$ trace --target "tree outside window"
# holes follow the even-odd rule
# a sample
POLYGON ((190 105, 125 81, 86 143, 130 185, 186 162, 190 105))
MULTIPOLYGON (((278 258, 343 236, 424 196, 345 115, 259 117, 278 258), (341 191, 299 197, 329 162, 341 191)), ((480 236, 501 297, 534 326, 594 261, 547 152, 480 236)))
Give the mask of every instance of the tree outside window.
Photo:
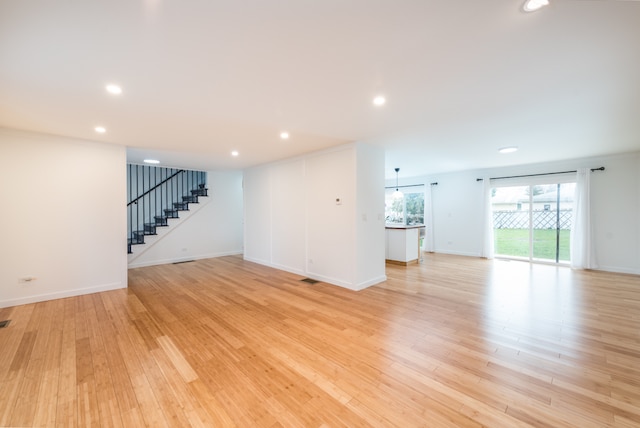
POLYGON ((424 186, 412 186, 407 188, 403 188, 403 197, 394 199, 393 194, 394 189, 386 191, 385 210, 386 223, 390 224, 411 225, 424 224, 424 186))

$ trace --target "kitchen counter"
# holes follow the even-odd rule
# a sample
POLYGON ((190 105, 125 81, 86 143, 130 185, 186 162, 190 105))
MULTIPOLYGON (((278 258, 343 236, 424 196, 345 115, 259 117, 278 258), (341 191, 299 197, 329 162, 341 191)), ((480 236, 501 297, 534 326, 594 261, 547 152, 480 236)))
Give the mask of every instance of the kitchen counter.
POLYGON ((413 263, 418 263, 420 259, 420 231, 426 227, 423 225, 397 225, 389 224, 385 226, 386 240, 386 249, 385 258, 388 263, 406 265, 413 263))

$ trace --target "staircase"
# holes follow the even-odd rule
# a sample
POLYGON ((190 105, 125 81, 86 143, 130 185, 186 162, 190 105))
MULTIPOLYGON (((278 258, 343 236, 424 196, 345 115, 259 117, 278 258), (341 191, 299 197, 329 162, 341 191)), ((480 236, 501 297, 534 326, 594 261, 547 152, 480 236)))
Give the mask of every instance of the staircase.
POLYGON ((128 164, 128 171, 127 180, 129 199, 127 206, 128 212, 128 229, 127 252, 132 255, 134 246, 145 244, 145 236, 157 235, 157 228, 170 226, 169 219, 176 219, 180 217, 180 211, 189 211, 189 204, 199 204, 199 197, 208 197, 208 190, 206 186, 206 172, 128 164))

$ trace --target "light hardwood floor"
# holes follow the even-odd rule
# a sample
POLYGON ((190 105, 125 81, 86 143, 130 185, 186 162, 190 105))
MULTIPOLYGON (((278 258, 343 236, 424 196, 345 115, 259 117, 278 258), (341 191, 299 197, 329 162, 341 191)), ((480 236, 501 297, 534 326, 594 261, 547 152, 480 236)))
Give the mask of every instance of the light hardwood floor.
POLYGON ((422 265, 387 266, 388 281, 357 293, 322 283, 311 285, 300 281, 300 277, 230 257, 129 270, 129 289, 1 309, 0 319, 12 319, 9 327, 0 330, 0 426, 96 426, 337 427, 341 426, 418 427, 522 427, 640 427, 640 277, 521 263, 427 254, 422 265))

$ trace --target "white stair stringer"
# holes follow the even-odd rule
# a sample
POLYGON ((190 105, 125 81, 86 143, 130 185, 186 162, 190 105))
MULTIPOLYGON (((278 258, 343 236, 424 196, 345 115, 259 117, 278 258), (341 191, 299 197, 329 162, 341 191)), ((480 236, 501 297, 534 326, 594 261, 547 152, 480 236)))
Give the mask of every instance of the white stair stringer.
POLYGON ((131 245, 132 254, 128 254, 128 265, 129 265, 155 245, 177 229, 205 206, 211 202, 211 198, 207 196, 198 196, 199 203, 189 203, 189 210, 179 211, 179 218, 167 218, 168 226, 156 226, 156 235, 144 235, 145 243, 143 244, 131 245))

